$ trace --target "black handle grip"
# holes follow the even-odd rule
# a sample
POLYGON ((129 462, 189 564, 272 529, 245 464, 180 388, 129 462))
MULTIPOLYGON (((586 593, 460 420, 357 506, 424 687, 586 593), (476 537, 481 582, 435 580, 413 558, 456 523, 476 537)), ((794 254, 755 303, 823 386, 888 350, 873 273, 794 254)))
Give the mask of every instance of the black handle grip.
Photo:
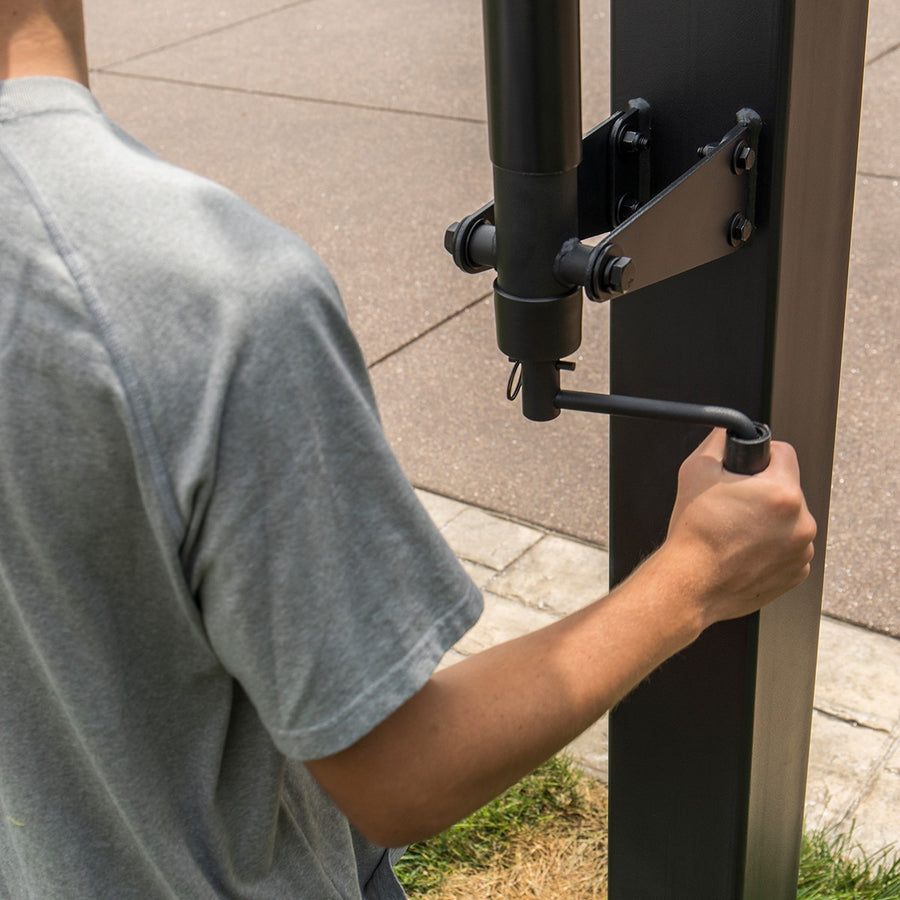
POLYGON ((725 469, 738 474, 753 475, 766 469, 770 460, 771 431, 768 425, 758 423, 754 423, 757 433, 756 438, 748 439, 739 437, 729 430, 727 433, 725 455, 723 464, 725 469))

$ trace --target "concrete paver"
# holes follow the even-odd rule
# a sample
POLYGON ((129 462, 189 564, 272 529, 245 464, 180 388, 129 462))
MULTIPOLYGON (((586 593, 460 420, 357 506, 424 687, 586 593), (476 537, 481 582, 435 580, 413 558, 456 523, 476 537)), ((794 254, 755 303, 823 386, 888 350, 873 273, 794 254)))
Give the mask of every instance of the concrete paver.
POLYGON ((491 515, 479 509, 471 508, 452 519, 442 530, 447 541, 457 554, 473 562, 496 569, 501 569, 518 559, 524 552, 541 538, 541 532, 491 515))
POLYGON ((477 586, 483 590, 497 574, 495 570, 481 564, 462 559, 461 562, 464 568, 477 586))
POLYGON ((815 699, 816 708, 851 723, 890 734, 900 726, 900 641, 883 635, 875 634, 848 624, 824 619, 820 631, 818 664, 815 699))
POLYGON ((866 59, 867 63, 895 50, 900 46, 900 5, 894 0, 870 0, 867 35, 866 59))
POLYGON ((432 492, 417 489, 417 494, 421 503, 428 512, 432 520, 441 529, 468 508, 466 504, 432 492))
POLYGON ((898 828, 897 811, 900 807, 900 756, 896 751, 879 773, 871 788, 856 808, 853 815, 853 838, 864 848, 871 848, 870 853, 877 853, 882 848, 890 848, 890 854, 896 858, 900 856, 900 828, 898 828))
MULTIPOLYGON (((806 806, 806 822, 814 828, 831 827, 847 833, 853 825, 853 814, 877 773, 879 763, 883 761, 891 745, 891 736, 881 731, 860 727, 815 710, 813 718, 806 806)), ((871 846, 873 852, 879 850, 881 846, 871 846)), ((895 815, 895 829, 899 825, 895 815)))
POLYGON ((543 538, 491 582, 491 589, 505 596, 517 599, 527 604, 561 613, 571 613, 608 593, 608 577, 609 553, 597 548, 548 534, 543 538))
POLYGON ((900 229, 900 178, 881 178, 862 175, 857 179, 854 229, 851 255, 827 553, 824 607, 829 614, 900 636, 900 520, 896 511, 900 490, 900 468, 889 449, 900 445, 900 426, 896 386, 900 381, 900 356, 896 353, 900 326, 900 259, 895 252, 900 229))

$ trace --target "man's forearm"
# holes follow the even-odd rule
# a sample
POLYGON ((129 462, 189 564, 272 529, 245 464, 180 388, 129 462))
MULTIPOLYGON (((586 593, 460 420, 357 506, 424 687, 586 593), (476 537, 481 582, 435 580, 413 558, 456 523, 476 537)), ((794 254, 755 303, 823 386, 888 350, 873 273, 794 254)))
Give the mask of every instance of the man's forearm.
POLYGON ((660 663, 692 641, 702 627, 696 608, 658 554, 647 561, 631 578, 605 598, 548 627, 490 649, 439 672, 414 697, 357 744, 334 757, 307 765, 359 829, 382 846, 399 846, 435 834, 486 803, 580 734, 660 663))

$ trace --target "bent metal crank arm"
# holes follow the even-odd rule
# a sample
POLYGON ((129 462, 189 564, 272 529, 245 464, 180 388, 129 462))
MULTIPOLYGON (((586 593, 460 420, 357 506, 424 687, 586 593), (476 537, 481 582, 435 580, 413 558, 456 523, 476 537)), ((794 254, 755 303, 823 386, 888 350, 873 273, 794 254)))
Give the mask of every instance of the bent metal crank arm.
POLYGON ((753 475, 767 468, 770 458, 771 431, 768 425, 754 422, 742 412, 728 407, 559 389, 560 370, 574 370, 576 364, 565 360, 544 363, 527 362, 511 359, 513 365, 507 385, 506 396, 511 402, 517 398, 525 381, 529 383, 532 392, 523 394, 524 411, 529 418, 547 419, 557 416, 561 410, 567 410, 663 420, 726 428, 726 445, 723 463, 725 469, 738 474, 753 475))
POLYGON ((726 446, 723 464, 725 469, 738 474, 753 475, 767 468, 770 458, 771 431, 767 424, 756 423, 739 411, 725 407, 564 390, 560 390, 555 397, 556 408, 672 421, 726 428, 726 446))

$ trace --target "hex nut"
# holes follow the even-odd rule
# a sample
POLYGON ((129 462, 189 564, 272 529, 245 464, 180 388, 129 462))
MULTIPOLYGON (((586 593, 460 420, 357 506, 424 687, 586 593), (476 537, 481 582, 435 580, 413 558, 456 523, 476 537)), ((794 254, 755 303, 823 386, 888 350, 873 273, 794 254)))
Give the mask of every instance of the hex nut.
POLYGON ((447 252, 454 254, 456 236, 460 226, 460 222, 453 222, 446 230, 444 238, 444 246, 447 252))
POLYGON ((754 230, 753 224, 748 218, 741 213, 738 213, 733 216, 729 226, 729 241, 732 246, 736 247, 748 242, 754 230))
POLYGON ((620 146, 623 151, 636 153, 646 149, 649 145, 649 137, 642 133, 632 130, 625 131, 620 140, 620 146))
POLYGON ((606 266, 604 272, 604 280, 607 291, 618 293, 624 293, 628 291, 635 281, 636 275, 636 269, 632 258, 625 256, 620 256, 612 259, 606 266))

